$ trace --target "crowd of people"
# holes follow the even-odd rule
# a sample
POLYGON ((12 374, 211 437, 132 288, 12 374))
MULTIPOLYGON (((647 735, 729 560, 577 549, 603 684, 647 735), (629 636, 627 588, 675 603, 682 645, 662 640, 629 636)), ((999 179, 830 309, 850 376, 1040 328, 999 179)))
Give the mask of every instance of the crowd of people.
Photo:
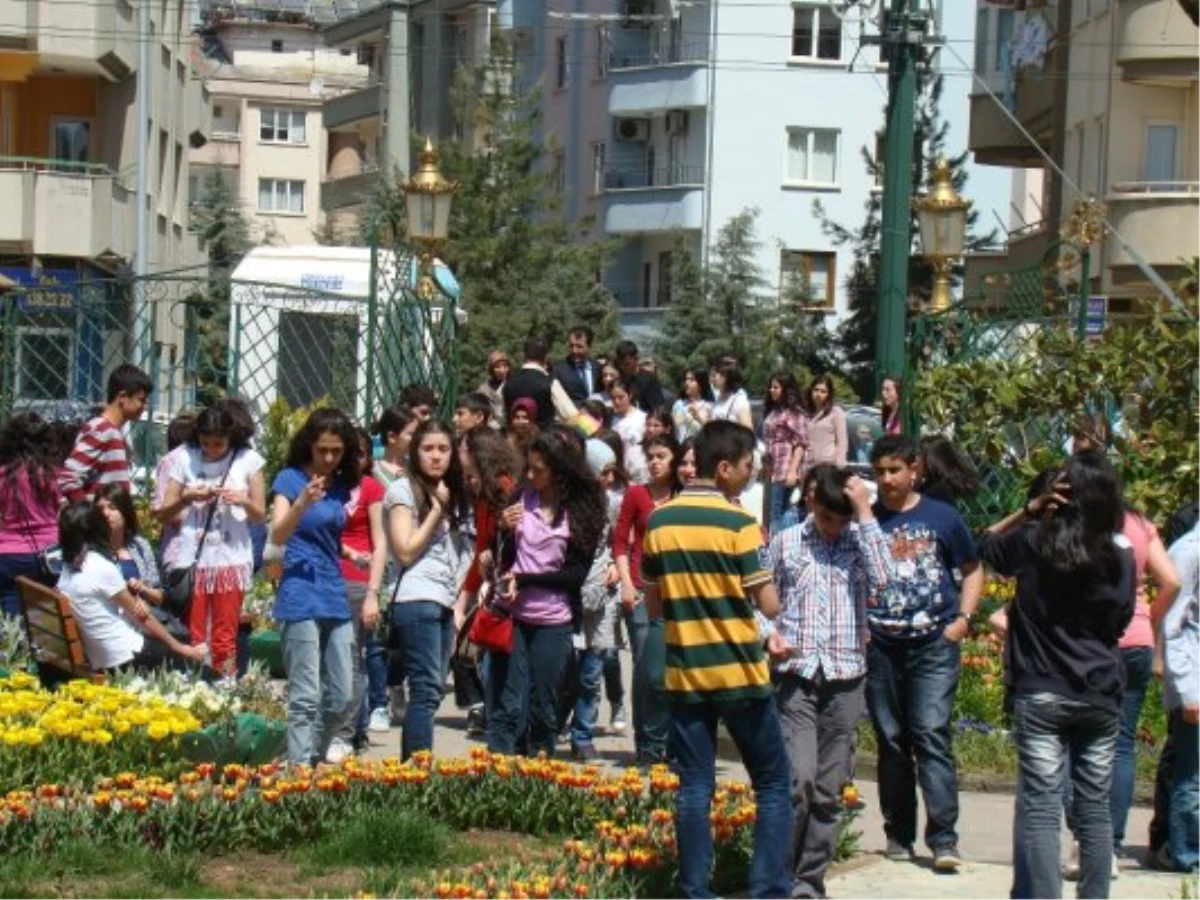
POLYGON ((822 897, 864 710, 877 736, 879 796, 890 859, 911 861, 921 836, 939 872, 960 868, 957 773, 951 722, 964 641, 978 615, 986 568, 1016 580, 1016 600, 990 622, 1004 636, 1007 696, 1020 763, 1015 803, 1013 897, 1061 896, 1059 818, 1064 807, 1078 847, 1079 896, 1106 897, 1123 841, 1132 792, 1134 736, 1145 692, 1159 658, 1171 720, 1151 844, 1158 864, 1188 872, 1197 867, 1198 560, 1195 515, 1167 536, 1128 504, 1107 453, 1080 436, 1063 463, 1034 480, 1026 504, 976 538, 955 506, 979 487, 969 460, 944 436, 918 442, 901 433, 899 381, 884 380, 881 429, 864 452, 878 495, 852 470, 846 419, 830 377, 817 377, 805 392, 788 372, 769 377, 759 432, 737 360, 726 355, 687 373, 674 396, 628 340, 606 362, 591 357, 592 332, 572 328, 563 358, 551 364, 548 342, 530 337, 516 371, 502 351, 490 355, 485 383, 458 399, 452 422, 437 420, 438 397, 428 386, 410 386, 366 429, 337 408, 317 408, 292 438, 286 460, 268 486, 249 407, 233 398, 172 422, 146 507, 163 529, 156 549, 141 535, 123 427, 143 413, 151 379, 131 365, 112 372, 105 409, 70 436, 28 412, 14 416, 0 436, 0 599, 7 614, 20 614, 13 581, 19 574, 56 585, 70 600, 92 666, 105 670, 176 666, 216 679, 237 676, 242 600, 260 566, 273 582, 287 674, 287 759, 296 765, 339 760, 398 723, 403 757, 430 749, 450 672, 469 727, 493 752, 595 759, 602 699, 607 695, 612 731, 629 729, 638 765, 670 764, 680 776, 676 817, 682 894, 709 897, 717 722, 724 722, 749 771, 757 802, 750 896, 822 897), (771 490, 762 517, 743 502, 760 469, 771 490), (620 669, 622 645, 631 650, 633 672, 628 716, 620 669), (173 616, 169 601, 180 583, 190 584, 188 603, 173 616), (62 573, 52 572, 46 549, 61 548, 62 573), (919 836, 918 789, 926 811, 919 836))

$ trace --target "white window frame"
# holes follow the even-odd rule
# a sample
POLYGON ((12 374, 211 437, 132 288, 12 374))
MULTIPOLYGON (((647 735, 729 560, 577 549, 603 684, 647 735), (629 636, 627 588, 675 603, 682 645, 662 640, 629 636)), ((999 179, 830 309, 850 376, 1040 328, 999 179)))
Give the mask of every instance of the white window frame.
POLYGON ((1150 137, 1151 129, 1157 127, 1168 127, 1173 129, 1175 133, 1175 154, 1172 166, 1173 178, 1164 183, 1181 181, 1180 174, 1182 168, 1184 132, 1182 123, 1176 120, 1156 118, 1146 120, 1142 130, 1142 144, 1136 181, 1149 182, 1146 169, 1149 161, 1148 156, 1150 148, 1150 137))
POLYGON ((75 377, 74 334, 70 328, 51 326, 34 326, 18 326, 16 338, 16 374, 15 395, 20 399, 53 401, 70 400, 75 377), (57 337, 62 346, 66 348, 68 364, 65 382, 65 395, 60 397, 37 397, 24 392, 26 378, 31 371, 24 361, 25 344, 24 340, 27 335, 57 337))
POLYGON ((799 260, 804 267, 814 257, 824 258, 828 261, 824 301, 802 306, 804 310, 834 311, 836 307, 837 256, 836 251, 781 248, 779 263, 779 294, 781 301, 787 300, 786 293, 788 286, 788 274, 796 269, 787 265, 788 261, 799 260))
POLYGON ((811 126, 788 126, 785 130, 784 177, 784 185, 788 187, 801 187, 825 189, 840 189, 841 162, 840 157, 842 133, 840 129, 811 126), (811 162, 817 133, 835 134, 834 163, 833 180, 828 182, 811 179, 811 162), (802 179, 792 179, 790 172, 790 151, 792 136, 797 133, 807 133, 807 151, 806 155, 809 165, 809 170, 802 179))
POLYGON ((258 135, 259 143, 265 144, 289 146, 308 146, 307 110, 300 108, 282 106, 276 107, 264 106, 259 109, 259 130, 258 135), (295 126, 298 119, 302 133, 301 139, 295 139, 298 130, 295 126), (269 127, 274 137, 265 137, 264 134, 269 127), (286 117, 286 121, 281 130, 280 124, 280 116, 286 117), (286 138, 278 137, 282 129, 286 131, 286 138))
POLYGON ((809 64, 838 65, 844 63, 844 52, 845 34, 840 20, 829 4, 809 3, 792 3, 792 29, 789 35, 789 57, 791 61, 809 64), (813 12, 812 38, 808 53, 795 54, 795 22, 797 13, 805 10, 813 12), (839 36, 837 56, 831 58, 819 56, 821 24, 825 16, 837 23, 839 36))
POLYGON ((305 192, 306 184, 304 180, 294 179, 262 177, 259 181, 256 199, 257 210, 260 214, 292 216, 303 216, 306 212, 305 192), (266 208, 262 207, 262 198, 264 183, 271 183, 272 208, 266 208), (293 195, 298 194, 300 198, 300 207, 299 211, 291 209, 288 202, 293 195), (281 195, 280 187, 284 188, 282 195, 285 200, 283 207, 279 208, 279 199, 281 195))

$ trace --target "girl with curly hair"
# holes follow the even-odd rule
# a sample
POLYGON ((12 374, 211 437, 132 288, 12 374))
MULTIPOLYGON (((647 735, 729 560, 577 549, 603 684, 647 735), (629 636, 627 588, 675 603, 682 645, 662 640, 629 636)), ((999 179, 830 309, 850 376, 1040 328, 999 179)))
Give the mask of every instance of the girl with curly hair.
POLYGON ((572 636, 580 630, 582 619, 581 592, 606 523, 606 506, 600 483, 589 472, 581 442, 567 429, 555 425, 537 436, 529 448, 525 484, 516 501, 504 511, 502 525, 511 531, 511 539, 503 543, 498 590, 514 607, 514 636, 511 654, 493 654, 488 688, 491 700, 487 732, 489 751, 514 754, 527 732, 524 750, 530 755, 554 753, 557 721, 556 695, 572 650, 572 636))
MULTIPOLYGON (((361 477, 357 431, 347 416, 339 410, 324 407, 313 412, 291 442, 285 466, 274 479, 270 541, 284 550, 282 573, 272 617, 280 623, 288 681, 287 722, 287 750, 289 762, 308 765, 325 758, 329 745, 352 705, 354 630, 340 563, 342 533, 347 521, 346 508, 361 477)), ((364 600, 362 615, 364 625, 372 629, 378 620, 378 601, 370 593, 364 600)))
POLYGON ((53 454, 48 426, 38 414, 31 412, 15 414, 0 435, 0 578, 0 607, 5 615, 20 616, 20 603, 15 580, 19 576, 25 576, 51 586, 55 585, 56 575, 43 569, 37 554, 58 542, 57 513, 62 499, 57 484, 58 461, 53 454))

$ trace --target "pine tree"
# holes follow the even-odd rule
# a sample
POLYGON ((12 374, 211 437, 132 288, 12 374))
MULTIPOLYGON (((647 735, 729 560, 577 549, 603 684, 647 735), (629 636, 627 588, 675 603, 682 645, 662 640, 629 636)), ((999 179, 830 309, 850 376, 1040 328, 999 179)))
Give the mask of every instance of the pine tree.
MULTIPOLYGON (((850 246, 853 253, 851 269, 844 283, 849 296, 849 314, 838 330, 837 343, 843 358, 844 372, 860 397, 874 397, 873 371, 876 358, 876 334, 879 300, 879 264, 882 193, 872 192, 864 205, 866 215, 861 225, 852 228, 832 220, 818 199, 813 202, 814 213, 821 221, 823 230, 836 246, 850 246)), ((913 166, 913 196, 918 195, 935 160, 943 154, 948 126, 938 113, 943 83, 940 74, 922 81, 917 117, 917 133, 921 149, 913 166)), ((915 211, 912 215, 912 245, 909 260, 909 295, 925 303, 931 295, 934 275, 932 266, 920 256, 915 211)), ((996 230, 980 236, 976 231, 978 215, 973 209, 967 217, 967 250, 971 252, 996 244, 996 230)), ((964 163, 968 155, 964 153, 949 158, 955 189, 962 194, 967 178, 964 163)), ((862 151, 863 162, 869 174, 882 182, 882 160, 876 160, 871 150, 864 147, 862 151)), ((954 276, 961 278, 962 268, 960 264, 955 267, 954 276)))
POLYGON ((719 313, 709 294, 706 275, 683 234, 677 233, 674 238, 672 256, 672 295, 661 331, 661 337, 654 343, 654 351, 664 384, 676 385, 681 383, 685 369, 696 367, 706 368, 714 356, 727 346, 728 333, 723 327, 719 313))
POLYGON ((191 228, 198 236, 209 257, 207 284, 203 296, 187 306, 188 324, 199 336, 195 365, 198 402, 209 404, 223 395, 228 385, 228 339, 232 273, 253 245, 247 220, 240 208, 238 196, 219 172, 213 171, 203 181, 191 212, 191 228))

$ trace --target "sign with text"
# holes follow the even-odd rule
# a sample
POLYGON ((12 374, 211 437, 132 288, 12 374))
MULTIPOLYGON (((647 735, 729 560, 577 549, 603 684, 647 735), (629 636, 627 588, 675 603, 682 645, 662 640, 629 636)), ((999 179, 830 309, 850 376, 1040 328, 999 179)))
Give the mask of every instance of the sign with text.
POLYGON ((74 306, 79 276, 75 270, 65 269, 45 269, 36 274, 22 268, 0 267, 0 275, 16 284, 12 289, 16 294, 18 308, 26 312, 57 311, 71 310, 74 306))

